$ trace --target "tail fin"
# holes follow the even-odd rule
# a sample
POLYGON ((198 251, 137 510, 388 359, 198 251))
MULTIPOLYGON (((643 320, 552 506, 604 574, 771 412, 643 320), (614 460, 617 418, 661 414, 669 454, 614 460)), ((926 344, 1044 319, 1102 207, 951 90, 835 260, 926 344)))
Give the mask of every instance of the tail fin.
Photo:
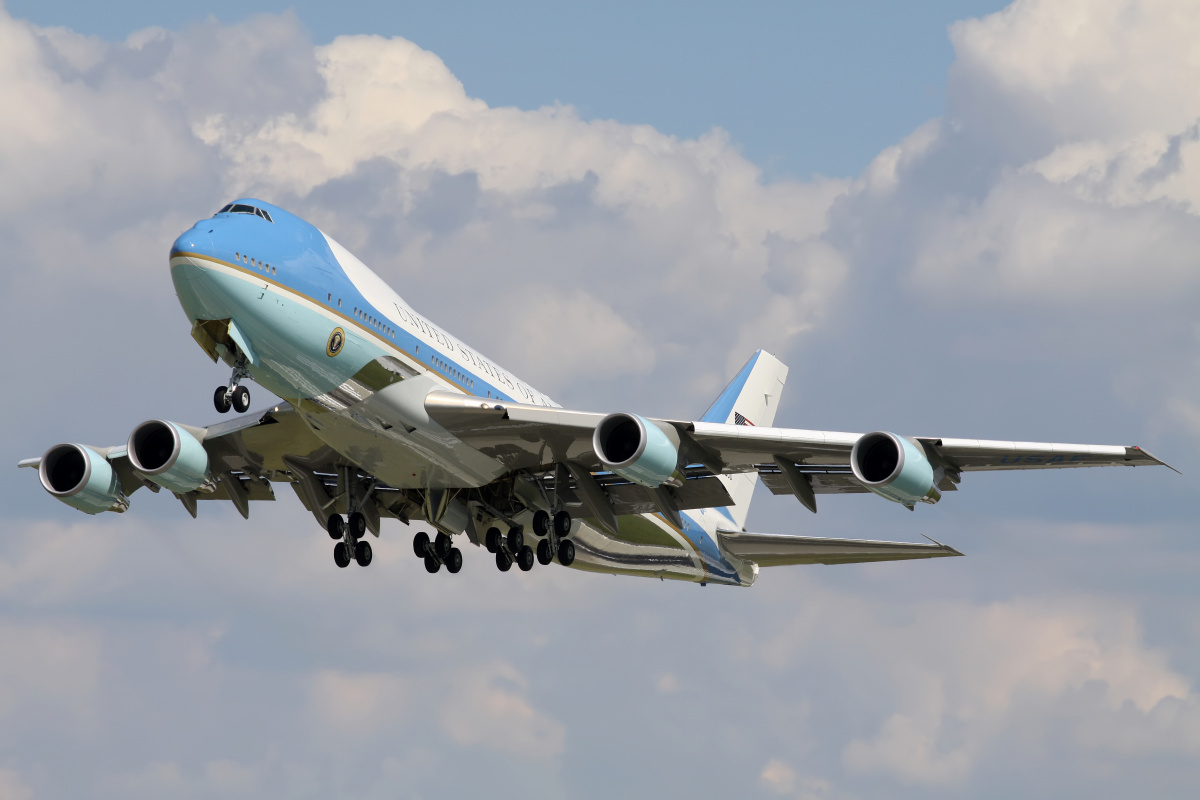
MULTIPOLYGON (((787 366, 766 351, 759 350, 750 359, 701 418, 703 422, 768 427, 773 425, 788 371, 787 366)), ((723 509, 738 531, 744 527, 753 493, 758 480, 757 472, 720 477, 734 502, 734 506, 723 509)))

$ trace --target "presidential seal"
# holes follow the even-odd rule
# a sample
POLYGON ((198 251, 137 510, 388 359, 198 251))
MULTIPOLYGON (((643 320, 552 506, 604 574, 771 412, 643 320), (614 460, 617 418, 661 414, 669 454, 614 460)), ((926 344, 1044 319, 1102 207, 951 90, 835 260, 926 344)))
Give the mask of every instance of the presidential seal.
POLYGON ((326 352, 329 357, 334 357, 340 352, 344 345, 345 341, 345 332, 341 327, 337 327, 332 332, 328 340, 327 345, 326 352))

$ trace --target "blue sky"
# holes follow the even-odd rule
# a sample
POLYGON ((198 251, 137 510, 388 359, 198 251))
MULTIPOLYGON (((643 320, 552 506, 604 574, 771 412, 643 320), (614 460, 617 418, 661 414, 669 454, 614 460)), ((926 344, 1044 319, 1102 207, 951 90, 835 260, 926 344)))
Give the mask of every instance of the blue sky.
POLYGON ((1200 464, 1200 74, 1192 56, 1200 22, 1193 5, 1162 0, 1022 0, 1008 7, 933 2, 903 14, 890 4, 752 7, 737 17, 691 4, 570 10, 557 6, 296 6, 209 4, 201 16, 168 4, 5 4, 0 21, 0 244, 6 257, 0 301, 11 332, 2 385, 12 422, 0 453, 11 465, 60 441, 116 444, 146 418, 212 423, 211 388, 228 377, 192 343, 167 273, 166 250, 178 233, 238 195, 259 196, 299 213, 339 240, 425 314, 569 407, 696 417, 755 348, 767 347, 792 368, 777 423, 813 429, 1141 445, 1180 468, 971 475, 938 505, 910 512, 872 496, 822 497, 819 515, 759 490, 748 523, 753 530, 918 541, 924 533, 968 555, 934 562, 764 570, 754 588, 735 590, 583 574, 555 567, 501 575, 481 552, 467 552, 462 574, 428 576, 409 551, 410 528, 386 524, 370 570, 335 570, 326 536, 287 490, 243 521, 233 509, 203 503, 195 521, 171 497, 139 491, 128 514, 86 518, 45 495, 27 470, 1 484, 0 605, 0 797, 442 796, 908 798, 1190 797, 1200 780, 1200 555, 1196 543, 1200 464))

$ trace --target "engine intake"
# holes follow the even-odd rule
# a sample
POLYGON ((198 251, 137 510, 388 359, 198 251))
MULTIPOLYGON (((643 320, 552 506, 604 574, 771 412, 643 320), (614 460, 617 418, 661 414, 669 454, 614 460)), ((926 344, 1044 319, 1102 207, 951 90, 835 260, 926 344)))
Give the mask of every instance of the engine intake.
POLYGON ((852 473, 866 488, 883 497, 911 508, 917 501, 932 504, 939 501, 942 495, 936 486, 933 468, 922 450, 907 440, 889 432, 873 432, 861 436, 852 449, 850 458, 852 473))
POLYGON ((208 455, 200 441, 193 435, 176 423, 160 420, 150 420, 136 427, 130 435, 127 448, 130 461, 136 469, 153 482, 174 492, 185 493, 210 486, 208 455))
POLYGON ((639 416, 625 413, 614 413, 603 418, 593 433, 593 448, 600 461, 613 472, 628 480, 650 488, 658 487, 670 479, 677 469, 678 457, 678 448, 659 427, 639 416))
POLYGON ((43 455, 39 468, 39 478, 45 490, 61 501, 86 513, 95 514, 110 510, 124 512, 129 504, 121 492, 118 478, 106 458, 90 448, 79 444, 60 444, 52 447, 43 455))

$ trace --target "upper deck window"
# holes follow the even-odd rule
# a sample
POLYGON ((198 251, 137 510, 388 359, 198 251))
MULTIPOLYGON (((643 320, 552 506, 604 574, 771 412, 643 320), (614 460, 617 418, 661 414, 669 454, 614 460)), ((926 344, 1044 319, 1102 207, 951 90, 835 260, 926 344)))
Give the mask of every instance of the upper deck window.
POLYGON ((228 204, 218 211, 217 214, 230 213, 248 214, 258 216, 273 224, 273 220, 268 211, 246 204, 228 204))

